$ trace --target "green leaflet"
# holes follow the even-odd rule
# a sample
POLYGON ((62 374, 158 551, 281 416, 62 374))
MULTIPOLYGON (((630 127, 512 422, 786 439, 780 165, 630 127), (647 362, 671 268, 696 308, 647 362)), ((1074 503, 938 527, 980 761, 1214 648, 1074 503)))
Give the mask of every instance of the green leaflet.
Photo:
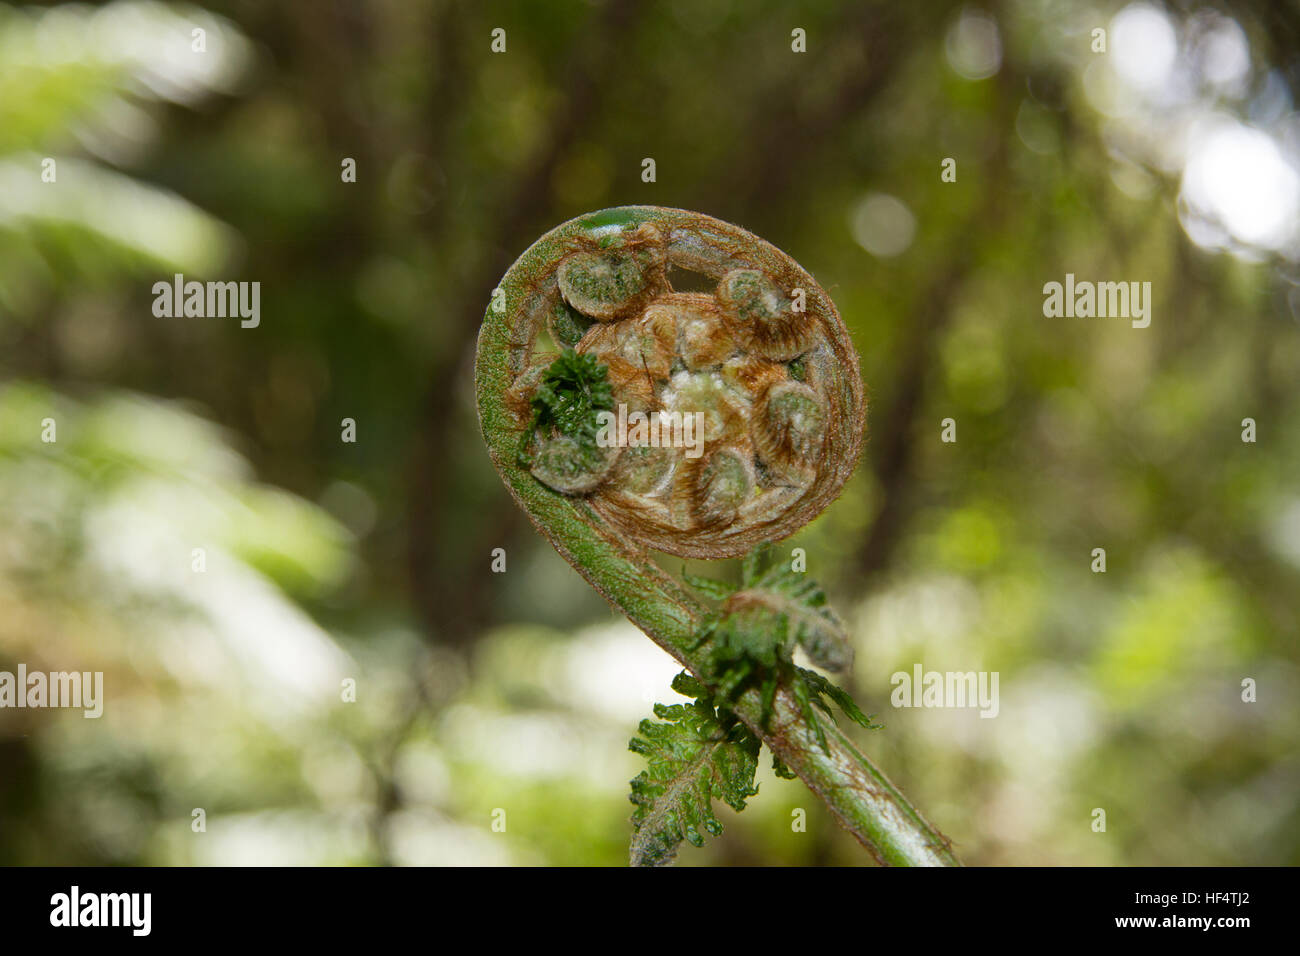
POLYGON ((706 625, 706 638, 713 639, 722 662, 748 656, 770 667, 784 648, 787 657, 795 645, 800 646, 817 666, 833 671, 843 671, 852 661, 852 650, 841 622, 829 605, 824 591, 816 582, 782 562, 768 564, 771 548, 763 545, 746 555, 742 563, 742 583, 740 589, 724 582, 683 573, 684 581, 699 593, 712 599, 726 602, 720 617, 706 625))
POLYGON ((712 800, 721 800, 737 811, 744 810, 747 798, 758 793, 754 784, 760 741, 726 709, 719 710, 705 688, 685 671, 674 679, 672 686, 679 694, 698 698, 689 704, 655 705, 654 712, 659 721, 643 720, 638 728, 641 736, 630 740, 629 749, 646 757, 650 765, 631 782, 632 821, 634 830, 630 851, 632 866, 659 866, 671 863, 683 838, 698 847, 703 845, 705 833, 719 835, 723 828, 713 813, 712 800))
POLYGON ((607 377, 608 370, 591 355, 580 355, 568 347, 551 363, 531 400, 533 419, 521 438, 519 449, 520 463, 525 466, 529 465, 527 451, 534 435, 540 430, 544 433, 553 427, 562 436, 576 441, 580 449, 590 451, 595 450, 598 427, 597 412, 614 410, 614 395, 607 377))
POLYGON ((881 729, 883 725, 875 724, 873 720, 874 715, 865 714, 856 704, 848 693, 816 672, 802 668, 797 668, 798 674, 808 687, 810 692, 818 699, 818 706, 834 720, 834 715, 826 704, 819 700, 823 695, 830 698, 849 719, 866 729, 881 729))
POLYGON ((815 664, 833 671, 844 671, 852 661, 852 650, 840 620, 830 607, 823 589, 803 573, 793 571, 785 563, 777 563, 757 575, 748 587, 780 598, 771 602, 775 611, 787 617, 790 636, 794 644, 801 646, 815 664))
POLYGON ((817 711, 835 719, 830 703, 837 705, 849 719, 868 729, 879 729, 845 691, 814 671, 794 665, 793 647, 800 646, 814 663, 829 670, 844 670, 852 660, 851 648, 840 621, 828 605, 826 595, 819 585, 782 563, 769 564, 770 548, 764 545, 743 558, 741 588, 711 579, 682 574, 687 584, 703 595, 724 602, 722 611, 710 615, 699 629, 698 642, 708 645, 713 681, 720 699, 732 700, 747 687, 757 684, 763 704, 763 719, 765 727, 779 684, 787 681, 822 750, 830 751, 817 711))

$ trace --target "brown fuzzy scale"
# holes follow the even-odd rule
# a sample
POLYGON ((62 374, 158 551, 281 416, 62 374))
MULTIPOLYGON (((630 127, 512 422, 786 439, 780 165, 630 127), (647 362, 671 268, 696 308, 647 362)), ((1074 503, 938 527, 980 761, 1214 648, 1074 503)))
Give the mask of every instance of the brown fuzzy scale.
POLYGON ((749 498, 755 485, 755 477, 752 462, 752 450, 745 448, 723 447, 698 458, 683 458, 674 477, 671 507, 674 523, 684 530, 705 530, 725 528, 735 521, 745 500, 749 498))
POLYGON ((630 411, 652 411, 657 405, 653 378, 646 368, 632 363, 618 355, 598 355, 599 359, 608 369, 607 376, 614 392, 616 403, 625 404, 630 411))
POLYGON ((637 356, 656 379, 666 379, 670 374, 676 353, 677 341, 677 329, 674 317, 648 309, 645 314, 635 321, 634 331, 631 335, 632 342, 624 345, 625 354, 631 346, 637 348, 637 356))
POLYGON ((631 316, 613 323, 594 325, 583 337, 576 349, 579 353, 592 353, 605 364, 618 359, 640 370, 654 380, 665 380, 670 373, 676 349, 676 330, 669 315, 648 312, 644 315, 631 316))
POLYGON ((534 413, 531 401, 548 368, 544 363, 531 367, 518 377, 504 395, 505 403, 510 413, 521 426, 532 421, 534 413))
POLYGON ((770 360, 785 361, 793 359, 807 351, 814 341, 816 330, 805 314, 788 311, 780 313, 777 317, 754 320, 746 328, 743 340, 751 351, 770 360))
POLYGON ((787 367, 783 364, 751 356, 734 359, 723 366, 722 373, 724 380, 734 383, 752 397, 761 396, 766 389, 773 384, 788 380, 789 374, 787 367))
POLYGON ((696 370, 721 364, 736 352, 737 345, 723 318, 721 309, 715 297, 706 293, 670 293, 654 301, 646 310, 646 317, 660 317, 671 324, 675 332, 675 352, 687 369, 696 370))
POLYGON ((811 348, 817 335, 816 324, 807 313, 793 311, 791 300, 766 277, 756 277, 757 270, 743 269, 730 272, 722 278, 718 286, 717 299, 737 339, 748 351, 766 359, 785 362, 795 358, 811 348))
POLYGON ((817 467, 824 447, 825 415, 822 400, 812 388, 799 382, 776 382, 765 390, 756 405, 752 423, 753 440, 761 460, 778 473, 796 477, 817 467))

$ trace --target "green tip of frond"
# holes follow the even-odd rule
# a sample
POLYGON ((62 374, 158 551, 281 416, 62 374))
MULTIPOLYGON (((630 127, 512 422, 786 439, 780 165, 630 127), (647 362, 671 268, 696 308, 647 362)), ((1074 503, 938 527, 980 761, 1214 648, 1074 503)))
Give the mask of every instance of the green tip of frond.
POLYGON ((549 366, 530 402, 534 417, 520 439, 519 454, 521 464, 528 465, 527 450, 535 433, 553 428, 560 434, 574 440, 584 449, 595 448, 598 429, 598 412, 614 410, 615 400, 612 387, 608 380, 608 369, 592 355, 576 353, 573 348, 566 348, 549 366))
POLYGON ((807 686, 812 695, 816 698, 825 712, 831 714, 830 708, 820 701, 822 696, 829 697, 849 719, 863 727, 872 730, 881 729, 882 725, 874 723, 874 715, 865 714, 856 704, 848 693, 815 671, 799 668, 798 675, 807 686))

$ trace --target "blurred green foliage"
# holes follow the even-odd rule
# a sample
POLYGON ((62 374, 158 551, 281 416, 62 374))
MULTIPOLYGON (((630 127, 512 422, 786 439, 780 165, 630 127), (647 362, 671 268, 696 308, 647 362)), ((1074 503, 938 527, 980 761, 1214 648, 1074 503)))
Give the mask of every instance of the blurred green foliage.
MULTIPOLYGON (((851 689, 886 727, 858 735, 871 755, 974 864, 1300 863, 1300 601, 1300 284, 1295 237, 1270 233, 1269 210, 1291 210, 1299 136, 1300 29, 1292 8, 1262 1, 1147 7, 1034 0, 986 5, 684 0, 655 3, 404 2, 176 5, 121 0, 102 6, 0 7, 0 668, 104 670, 106 713, 0 710, 0 863, 278 863, 623 864, 630 830, 626 783, 640 768, 626 744, 655 700, 671 701, 672 662, 606 607, 524 522, 492 471, 478 436, 468 373, 478 321, 503 270, 541 231, 587 210, 632 202, 687 207, 735 221, 789 251, 831 292, 858 343, 871 404, 868 453, 842 499, 794 539, 845 618, 858 654, 851 689), (1001 712, 891 709, 889 675, 921 662, 927 670, 998 670, 1001 712), (1153 283, 1153 323, 1043 317, 1042 286, 1065 277, 1153 283), (174 275, 262 283, 262 322, 154 316, 151 286, 174 275), (1197 132, 1208 120, 1276 142, 1281 168, 1260 145, 1198 194, 1190 177, 1197 132), (1168 35, 1176 50, 1158 87, 1142 88, 1168 35), (1110 29, 1110 52, 1092 52, 1093 28, 1110 29), (507 52, 490 52, 492 28, 507 29, 507 52), (806 29, 808 53, 791 52, 792 28, 806 29), (509 556, 505 575, 489 570, 496 546, 509 556), (1258 682, 1258 701, 1242 703, 1242 679, 1258 682), (642 182, 642 158, 656 159, 657 182, 642 182), (1258 441, 1241 441, 1242 419, 1257 421, 1258 441)), ((743 817, 719 807, 727 832, 683 864, 866 863, 800 783, 776 779, 767 767, 743 817)))

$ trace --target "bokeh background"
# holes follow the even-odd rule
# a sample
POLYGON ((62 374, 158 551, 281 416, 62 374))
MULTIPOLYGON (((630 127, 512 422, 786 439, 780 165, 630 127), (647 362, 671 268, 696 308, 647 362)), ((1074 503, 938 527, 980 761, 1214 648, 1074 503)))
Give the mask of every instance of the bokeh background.
MULTIPOLYGON (((858 652, 850 687, 885 726, 857 738, 972 864, 1279 864, 1300 862, 1300 111, 1300 15, 1291 0, 1161 5, 1022 0, 980 4, 740 0, 214 2, 202 7, 120 0, 104 5, 0 6, 0 670, 104 670, 106 712, 0 710, 0 862, 11 864, 621 864, 627 859, 627 782, 640 767, 625 745, 677 668, 598 598, 530 528, 495 477, 478 434, 471 389, 473 339, 496 280, 534 237, 581 212, 633 202, 686 207, 738 222, 792 254, 832 293, 858 345, 871 402, 868 450, 844 496, 794 540, 848 622, 858 652), (889 675, 919 663, 929 670, 998 670, 1001 712, 891 709, 889 675), (151 285, 174 275, 261 283, 261 327, 243 330, 235 319, 154 317, 151 285), (1043 317, 1043 285, 1070 272, 1081 279, 1152 282, 1152 323, 1043 317), (492 548, 507 549, 507 573, 490 572, 492 548), (43 158, 57 160, 57 183, 41 182, 43 158), (1107 573, 1090 571, 1095 547, 1107 549, 1107 573), (791 52, 792 29, 806 30, 807 53, 791 52), (957 443, 939 441, 946 417, 957 421, 957 443), (1242 419, 1256 420, 1258 441, 1242 442, 1242 419)), ((685 864, 867 864, 800 783, 775 779, 764 766, 760 796, 685 864), (808 811, 808 832, 791 832, 794 809, 808 811)))

